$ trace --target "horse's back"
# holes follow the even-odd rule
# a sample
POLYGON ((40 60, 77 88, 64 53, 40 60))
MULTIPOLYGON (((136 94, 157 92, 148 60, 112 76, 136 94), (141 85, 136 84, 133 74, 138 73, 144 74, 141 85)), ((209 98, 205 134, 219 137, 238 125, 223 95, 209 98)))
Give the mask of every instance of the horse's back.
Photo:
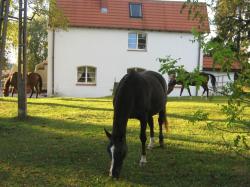
POLYGON ((41 78, 40 74, 33 72, 32 72, 28 74, 28 84, 30 84, 35 85, 41 78))
POLYGON ((158 73, 151 71, 146 71, 144 72, 131 72, 124 76, 120 82, 117 89, 114 99, 114 107, 115 111, 123 108, 122 111, 128 111, 130 117, 135 117, 140 116, 140 113, 148 113, 151 115, 158 113, 161 109, 165 107, 166 99, 166 83, 164 78, 158 73))

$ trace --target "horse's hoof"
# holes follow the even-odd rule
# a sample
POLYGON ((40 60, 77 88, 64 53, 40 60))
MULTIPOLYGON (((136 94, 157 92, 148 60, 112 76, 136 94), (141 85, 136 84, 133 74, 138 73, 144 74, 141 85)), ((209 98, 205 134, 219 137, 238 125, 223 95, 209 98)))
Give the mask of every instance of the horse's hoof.
POLYGON ((146 157, 147 156, 143 155, 142 154, 141 159, 139 164, 142 168, 142 166, 146 165, 147 162, 146 157))
POLYGON ((155 147, 154 146, 148 145, 147 149, 150 150, 151 150, 155 147))
POLYGON ((153 143, 149 143, 147 147, 148 150, 150 150, 154 148, 154 144, 153 143))
POLYGON ((160 146, 160 148, 164 148, 164 143, 163 142, 159 142, 160 146))

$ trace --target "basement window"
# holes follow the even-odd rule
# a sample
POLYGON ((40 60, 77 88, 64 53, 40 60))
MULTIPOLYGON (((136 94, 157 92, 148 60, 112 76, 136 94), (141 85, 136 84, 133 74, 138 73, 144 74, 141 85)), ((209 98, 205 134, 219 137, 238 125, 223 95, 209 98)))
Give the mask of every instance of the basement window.
POLYGON ((133 18, 142 18, 142 4, 140 3, 129 3, 129 7, 130 17, 133 18))
POLYGON ((87 66, 79 66, 81 67, 77 67, 77 83, 88 84, 92 85, 95 84, 96 84, 96 69, 95 67, 87 66))
POLYGON ((146 33, 142 33, 132 32, 128 34, 128 49, 137 50, 146 50, 147 37, 146 33))

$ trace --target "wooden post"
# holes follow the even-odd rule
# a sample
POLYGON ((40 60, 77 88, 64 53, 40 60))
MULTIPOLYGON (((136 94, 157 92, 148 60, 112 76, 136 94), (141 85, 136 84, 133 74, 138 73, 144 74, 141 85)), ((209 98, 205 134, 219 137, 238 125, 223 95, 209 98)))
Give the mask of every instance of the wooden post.
POLYGON ((0 5, 0 96, 2 96, 2 75, 3 65, 5 58, 5 46, 6 42, 7 26, 8 19, 9 13, 9 0, 1 0, 0 5))
POLYGON ((21 119, 25 119, 27 116, 27 108, 26 89, 27 75, 26 66, 27 56, 26 58, 27 37, 26 33, 27 23, 27 0, 19 0, 19 35, 18 39, 19 43, 18 48, 18 118, 21 119))

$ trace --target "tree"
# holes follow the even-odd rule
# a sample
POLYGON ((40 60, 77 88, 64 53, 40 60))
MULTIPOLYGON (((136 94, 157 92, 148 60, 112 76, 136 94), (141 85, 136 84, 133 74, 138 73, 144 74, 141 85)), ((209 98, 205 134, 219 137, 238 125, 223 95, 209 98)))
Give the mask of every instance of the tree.
POLYGON ((216 5, 215 12, 215 23, 217 27, 217 36, 219 39, 223 39, 226 44, 232 45, 232 48, 234 51, 242 54, 242 52, 246 54, 249 58, 249 52, 246 52, 247 48, 245 47, 249 46, 250 38, 250 2, 246 0, 218 0, 216 5))
MULTIPOLYGON (((44 30, 53 29, 66 29, 67 27, 68 20, 63 14, 63 13, 58 7, 55 0, 30 0, 28 3, 29 11, 29 15, 28 21, 29 27, 28 31, 29 39, 28 37, 29 42, 28 57, 32 54, 32 57, 27 59, 29 62, 35 60, 46 59, 45 55, 47 50, 47 45, 45 41, 46 31, 44 30), (35 43, 39 36, 43 37, 38 41, 41 41, 40 45, 35 43), (46 47, 46 49, 41 50, 42 47, 46 47), (39 29, 43 29, 40 31, 39 33, 39 29)), ((18 0, 10 0, 10 9, 8 25, 7 44, 6 48, 17 48, 18 44, 18 21, 17 23, 18 17, 18 0)), ((30 71, 35 65, 29 65, 30 71)), ((3 64, 0 64, 0 72, 1 70, 3 64)))
POLYGON ((28 34, 29 32, 28 43, 27 58, 28 64, 27 62, 28 67, 28 71, 34 71, 36 65, 41 62, 45 60, 46 60, 48 51, 47 46, 48 48, 48 43, 47 39, 48 35, 47 26, 47 21, 45 16, 41 16, 33 19, 28 25, 28 34))
MULTIPOLYGON (((228 83, 224 88, 222 93, 227 97, 228 103, 221 108, 227 117, 226 123, 228 128, 233 126, 238 123, 247 124, 250 123, 241 118, 245 108, 250 106, 250 93, 244 92, 244 87, 250 87, 250 0, 218 0, 216 1, 212 0, 212 3, 208 5, 215 11, 215 18, 213 21, 217 28, 216 33, 216 37, 209 39, 207 39, 208 34, 201 33, 198 31, 193 31, 195 38, 195 40, 199 42, 205 54, 211 55, 215 64, 221 65, 222 69, 227 72, 231 71, 232 64, 236 62, 240 64, 241 70, 239 73, 238 79, 231 83, 228 83)), ((241 153, 249 150, 249 146, 247 140, 249 137, 249 128, 242 132, 238 132, 228 129, 222 129, 212 122, 209 122, 203 111, 197 111, 193 117, 198 121, 203 120, 207 121, 207 126, 212 129, 230 132, 236 134, 234 141, 234 146, 228 146, 242 155, 241 153)), ((159 58, 161 65, 160 71, 164 72, 176 70, 178 71, 179 67, 173 66, 172 62, 177 60, 168 57, 166 58, 159 58)), ((182 7, 188 8, 192 18, 202 18, 194 7, 197 6, 198 0, 187 0, 187 3, 182 7), (187 6, 188 3, 191 6, 187 6)), ((194 123, 195 119, 191 122, 194 123)))

